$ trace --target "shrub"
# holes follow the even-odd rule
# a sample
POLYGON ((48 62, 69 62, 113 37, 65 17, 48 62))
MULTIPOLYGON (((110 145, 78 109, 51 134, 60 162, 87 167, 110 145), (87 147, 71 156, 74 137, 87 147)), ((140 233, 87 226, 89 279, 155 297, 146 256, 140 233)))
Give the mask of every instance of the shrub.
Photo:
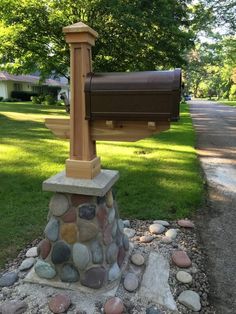
POLYGON ((35 104, 42 104, 44 100, 44 96, 42 95, 38 95, 40 96, 32 96, 31 99, 32 103, 35 104))
POLYGON ((56 105, 57 101, 55 99, 52 95, 45 95, 44 99, 43 104, 50 106, 51 105, 56 105))
POLYGON ((19 99, 23 101, 30 101, 32 96, 36 96, 39 94, 29 91, 12 91, 11 94, 11 98, 19 99))
POLYGON ((236 100, 236 84, 233 84, 231 87, 229 96, 229 100, 234 101, 232 100, 236 100))
POLYGON ((2 95, 1 97, 0 95, 0 101, 4 100, 3 99, 2 95))

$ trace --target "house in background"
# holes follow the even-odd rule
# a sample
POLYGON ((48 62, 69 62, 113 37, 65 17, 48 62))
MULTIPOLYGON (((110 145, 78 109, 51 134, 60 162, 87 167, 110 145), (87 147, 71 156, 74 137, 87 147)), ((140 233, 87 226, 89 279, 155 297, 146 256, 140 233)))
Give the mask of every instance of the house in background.
POLYGON ((60 99, 60 93, 65 92, 68 96, 69 90, 69 85, 64 82, 52 79, 48 79, 41 83, 38 81, 40 80, 39 76, 27 75, 13 75, 6 72, 0 72, 0 97, 3 97, 3 99, 10 98, 18 98, 14 96, 18 94, 25 95, 29 97, 33 95, 46 94, 52 94, 55 98, 60 99))

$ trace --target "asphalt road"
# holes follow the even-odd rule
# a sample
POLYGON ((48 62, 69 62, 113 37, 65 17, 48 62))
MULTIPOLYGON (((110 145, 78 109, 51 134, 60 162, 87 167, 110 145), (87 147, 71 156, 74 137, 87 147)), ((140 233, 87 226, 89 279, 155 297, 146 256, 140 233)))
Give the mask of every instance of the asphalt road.
POLYGON ((189 101, 191 114, 197 133, 197 142, 196 146, 207 183, 207 198, 206 205, 201 208, 197 214, 196 221, 205 253, 210 284, 210 296, 211 302, 215 305, 217 314, 236 314, 236 107, 225 106, 209 101, 197 101, 189 101))

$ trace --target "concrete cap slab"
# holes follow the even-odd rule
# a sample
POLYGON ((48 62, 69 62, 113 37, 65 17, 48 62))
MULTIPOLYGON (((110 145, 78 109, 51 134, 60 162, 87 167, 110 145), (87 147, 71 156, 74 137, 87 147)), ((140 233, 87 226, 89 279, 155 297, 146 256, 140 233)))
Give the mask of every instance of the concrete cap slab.
POLYGON ((88 195, 95 196, 103 196, 106 194, 119 178, 119 172, 112 170, 101 170, 100 174, 93 179, 78 179, 67 177, 66 178, 65 171, 63 171, 55 175, 44 181, 42 187, 43 191, 48 191, 65 193, 78 194, 88 195))

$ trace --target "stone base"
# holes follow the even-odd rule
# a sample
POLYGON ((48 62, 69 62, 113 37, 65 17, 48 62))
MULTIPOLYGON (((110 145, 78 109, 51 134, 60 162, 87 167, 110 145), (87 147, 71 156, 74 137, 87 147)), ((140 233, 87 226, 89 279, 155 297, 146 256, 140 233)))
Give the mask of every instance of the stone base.
POLYGON ((39 257, 34 267, 35 275, 44 280, 49 281, 58 287, 77 287, 80 285, 93 289, 98 289, 106 287, 119 279, 121 275, 124 261, 129 251, 129 241, 127 236, 123 232, 124 227, 123 222, 119 217, 116 202, 114 199, 111 187, 118 178, 118 172, 106 170, 99 176, 92 180, 86 180, 66 178, 63 172, 57 175, 44 182, 44 189, 51 190, 56 190, 56 192, 52 197, 49 206, 48 222, 44 231, 45 239, 41 241, 38 247, 38 251, 39 257))

